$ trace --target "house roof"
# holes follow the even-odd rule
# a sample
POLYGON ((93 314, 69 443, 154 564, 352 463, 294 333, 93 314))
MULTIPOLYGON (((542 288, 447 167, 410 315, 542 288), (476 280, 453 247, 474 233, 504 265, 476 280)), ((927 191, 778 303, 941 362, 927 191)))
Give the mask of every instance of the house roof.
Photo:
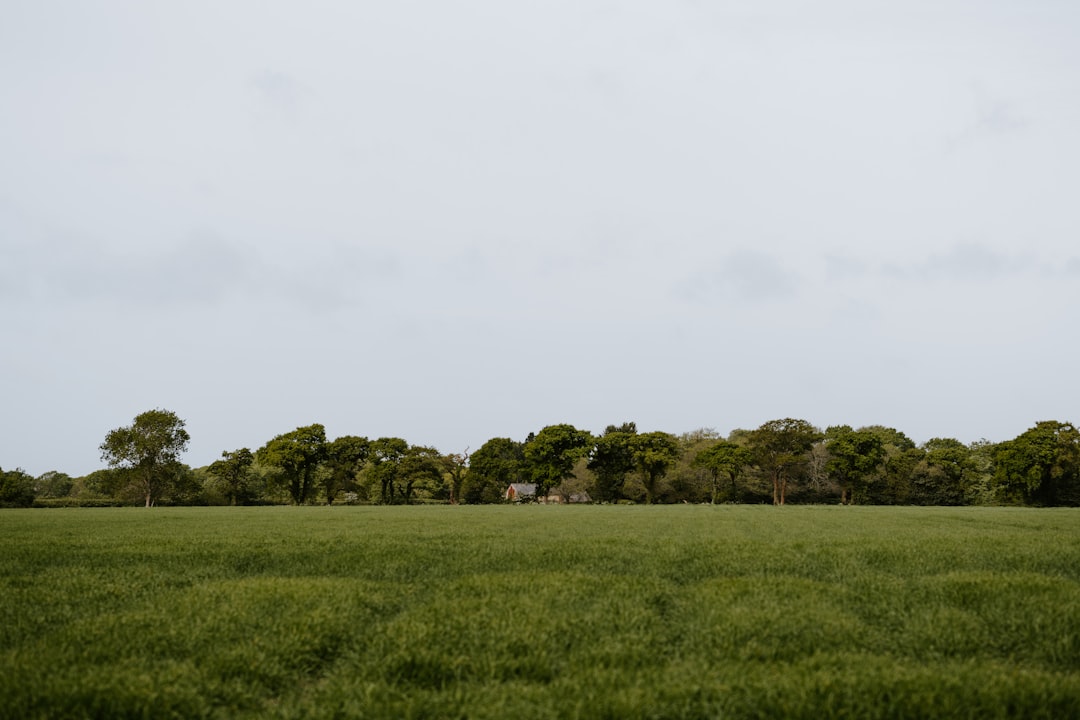
POLYGON ((526 495, 535 495, 537 490, 537 485, 532 483, 511 483, 507 489, 507 494, 513 489, 514 494, 519 496, 526 495))

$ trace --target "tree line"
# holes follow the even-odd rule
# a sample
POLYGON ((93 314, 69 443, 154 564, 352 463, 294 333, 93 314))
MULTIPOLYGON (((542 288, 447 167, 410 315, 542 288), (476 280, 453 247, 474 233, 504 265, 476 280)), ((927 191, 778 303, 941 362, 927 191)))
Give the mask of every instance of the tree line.
POLYGON ((804 419, 773 419, 752 430, 736 429, 725 437, 708 428, 678 435, 660 431, 639 432, 634 421, 610 426, 598 435, 566 423, 547 426, 521 440, 493 437, 473 452, 449 454, 395 437, 370 438, 348 435, 328 440, 323 424, 306 425, 276 436, 259 448, 227 450, 211 465, 193 469, 180 460, 190 441, 185 422, 169 410, 155 409, 138 415, 131 425, 109 431, 99 449, 107 467, 76 479, 56 470, 34 478, 21 470, 0 471, 0 506, 201 505, 350 503, 389 504, 432 503, 475 504, 504 502, 508 486, 519 483, 534 491, 527 499, 613 503, 807 503, 949 505, 1011 504, 1080 506, 1080 432, 1070 422, 1042 421, 1009 441, 964 443, 952 438, 935 438, 918 445, 897 429, 878 425, 856 428, 844 424, 820 429, 804 419))

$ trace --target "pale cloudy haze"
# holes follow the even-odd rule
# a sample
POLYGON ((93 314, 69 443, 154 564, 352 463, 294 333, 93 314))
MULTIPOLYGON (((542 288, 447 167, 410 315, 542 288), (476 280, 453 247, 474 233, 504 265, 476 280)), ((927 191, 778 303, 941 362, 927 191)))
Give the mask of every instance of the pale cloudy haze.
POLYGON ((594 431, 630 419, 644 430, 734 429, 792 415, 819 424, 890 424, 920 442, 936 436, 1008 440, 1040 420, 1080 421, 1077 314, 1080 292, 1080 4, 1063 0, 600 2, 35 2, 7 1, 0 15, 0 467, 84 474, 101 466, 96 449, 108 431, 157 406, 187 420, 193 467, 315 421, 336 435, 398 436, 452 453, 563 421, 594 431))

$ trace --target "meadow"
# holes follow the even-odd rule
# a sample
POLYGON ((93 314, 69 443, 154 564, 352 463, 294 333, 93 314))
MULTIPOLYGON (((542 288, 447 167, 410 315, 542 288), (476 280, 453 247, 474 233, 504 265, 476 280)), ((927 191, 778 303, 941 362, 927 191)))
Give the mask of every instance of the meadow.
POLYGON ((0 717, 5 718, 686 718, 1059 718, 1080 716, 1080 511, 1067 509, 706 506, 121 508, 0 511, 0 717))

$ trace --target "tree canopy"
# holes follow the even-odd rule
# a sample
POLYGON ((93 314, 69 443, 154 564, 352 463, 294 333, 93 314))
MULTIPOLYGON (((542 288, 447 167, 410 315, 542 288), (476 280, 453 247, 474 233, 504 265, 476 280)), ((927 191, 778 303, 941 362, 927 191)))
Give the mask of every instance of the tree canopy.
POLYGON ((109 432, 100 447, 101 457, 110 467, 120 469, 142 490, 146 508, 152 507, 160 497, 177 479, 182 469, 179 459, 181 454, 186 451, 190 440, 184 421, 171 411, 155 409, 137 415, 131 425, 115 429, 109 432))

